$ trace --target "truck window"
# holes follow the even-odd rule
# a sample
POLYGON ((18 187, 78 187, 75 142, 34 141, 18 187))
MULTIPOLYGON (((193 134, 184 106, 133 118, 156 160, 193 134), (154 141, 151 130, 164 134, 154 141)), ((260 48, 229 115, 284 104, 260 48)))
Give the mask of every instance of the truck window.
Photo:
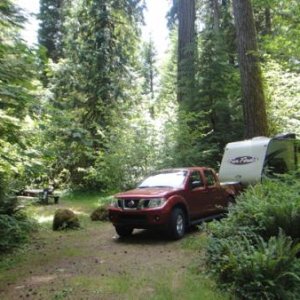
POLYGON ((210 186, 214 186, 215 184, 215 178, 213 172, 210 170, 205 170, 204 172, 205 178, 206 176, 207 185, 210 186))
POLYGON ((189 181, 190 186, 192 189, 200 187, 203 187, 204 185, 202 181, 201 176, 199 171, 193 171, 190 176, 189 181))

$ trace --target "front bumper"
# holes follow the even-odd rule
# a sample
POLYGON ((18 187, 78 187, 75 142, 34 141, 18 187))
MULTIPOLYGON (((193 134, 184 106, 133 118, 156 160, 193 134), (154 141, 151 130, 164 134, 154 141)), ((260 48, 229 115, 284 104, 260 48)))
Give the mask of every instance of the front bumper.
POLYGON ((168 224, 169 218, 169 213, 161 209, 134 210, 125 210, 118 208, 109 208, 109 220, 116 226, 120 226, 125 225, 130 226, 136 228, 140 228, 144 229, 162 226, 168 224))

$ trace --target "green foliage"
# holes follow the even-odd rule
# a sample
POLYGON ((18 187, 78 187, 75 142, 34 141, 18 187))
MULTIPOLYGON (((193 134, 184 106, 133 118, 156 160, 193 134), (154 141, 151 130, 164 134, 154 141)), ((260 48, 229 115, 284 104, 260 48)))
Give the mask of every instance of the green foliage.
POLYGON ((0 26, 5 29, 17 26, 18 27, 20 27, 20 24, 25 21, 25 20, 24 16, 20 14, 20 10, 9 0, 2 0, 0 6, 0 17, 1 15, 0 22, 0 26))
POLYGON ((141 20, 141 1, 130 2, 119 0, 107 0, 102 2, 81 0, 66 6, 64 26, 66 34, 64 38, 64 53, 65 59, 60 60, 58 64, 49 65, 49 79, 48 92, 44 94, 45 102, 44 109, 45 123, 41 146, 41 150, 44 154, 52 176, 57 176, 66 170, 69 174, 70 181, 73 186, 89 188, 105 188, 106 181, 101 181, 102 174, 95 173, 95 163, 99 156, 110 152, 113 146, 110 142, 114 131, 114 126, 119 124, 113 118, 124 118, 123 111, 127 112, 135 100, 136 58, 136 51, 138 39, 137 25, 141 20))
POLYGON ((10 179, 9 177, 0 172, 0 252, 4 252, 9 251, 14 248, 25 242, 28 238, 29 234, 35 227, 34 223, 23 214, 17 211, 18 202, 16 196, 9 196, 10 191, 11 193, 10 179))
POLYGON ((188 112, 184 110, 178 112, 177 126, 177 130, 173 133, 175 134, 176 144, 173 151, 175 151, 171 154, 174 158, 174 166, 178 167, 183 166, 190 166, 211 164, 211 162, 215 156, 217 150, 215 145, 209 144, 211 145, 205 144, 205 140, 207 137, 206 131, 206 127, 199 121, 204 113, 200 112, 188 112))
POLYGON ((211 234, 207 249, 207 260, 209 268, 224 286, 244 299, 294 299, 299 292, 300 270, 300 263, 297 256, 300 250, 299 238, 300 210, 299 181, 297 175, 285 175, 271 181, 266 180, 263 184, 248 188, 237 200, 236 205, 230 208, 228 217, 220 222, 215 222, 208 226, 211 234))
POLYGON ((142 51, 141 56, 142 61, 141 62, 141 73, 143 80, 142 86, 143 92, 143 94, 151 96, 150 97, 150 99, 154 99, 155 95, 156 77, 157 79, 158 71, 156 65, 156 58, 157 54, 155 48, 152 38, 150 38, 149 42, 145 42, 143 43, 141 51, 142 51))
POLYGON ((35 69, 35 62, 33 53, 30 50, 20 39, 18 32, 25 19, 19 9, 13 5, 11 1, 3 0, 0 5, 0 87, 0 195, 0 252, 6 252, 16 247, 27 239, 29 233, 33 227, 31 221, 24 215, 17 212, 17 208, 18 204, 14 192, 21 188, 26 180, 25 175, 32 167, 33 151, 28 140, 28 134, 29 124, 32 119, 28 116, 30 115, 34 97, 32 93, 34 86, 33 81, 35 69))
MULTIPOLYGON (((189 236, 186 236, 181 242, 183 249, 188 249, 193 251, 197 251, 199 252, 203 250, 207 247, 208 238, 207 235, 203 234, 199 235, 192 232, 193 233, 189 236)), ((200 230, 202 230, 204 226, 201 226, 200 230)), ((193 230, 196 230, 195 231, 200 229, 198 228, 193 230)), ((193 229, 193 228, 191 229, 192 231, 193 229)))
POLYGON ((16 212, 17 204, 18 206, 17 198, 15 197, 10 197, 2 196, 0 200, 0 214, 5 214, 10 216, 14 214, 16 212))
POLYGON ((25 242, 28 240, 29 234, 32 230, 36 228, 35 224, 24 215, 19 213, 11 216, 4 214, 0 214, 0 252, 7 252, 25 242))
MULTIPOLYGON (((0 100, 1 98, 0 107, 1 118, 5 119, 6 126, 10 126, 11 131, 15 130, 21 124, 16 125, 16 119, 22 119, 26 114, 30 97, 30 90, 32 87, 31 80, 33 76, 33 56, 26 45, 19 39, 18 31, 25 19, 19 10, 9 1, 5 0, 0 7, 0 14, 1 18, 0 27, 0 38, 1 42, 0 47, 0 100)), ((4 132, 4 128, 3 124, 0 133, 0 138, 8 132, 4 132)))
POLYGON ((300 225, 300 207, 299 184, 298 179, 288 176, 283 176, 276 180, 267 180, 262 184, 247 188, 245 192, 237 198, 237 204, 230 209, 230 213, 227 219, 220 223, 220 227, 216 226, 215 234, 220 233, 222 237, 228 236, 233 233, 238 234, 244 231, 249 231, 254 232, 267 239, 278 234, 280 229, 287 235, 292 237, 295 240, 300 237, 299 227, 300 225))
POLYGON ((256 19, 259 33, 261 34, 259 38, 262 50, 269 54, 274 59, 283 66, 294 71, 299 72, 299 60, 300 56, 299 47, 299 39, 295 38, 295 37, 299 36, 300 30, 300 25, 298 21, 300 10, 300 6, 299 1, 295 0, 286 1, 276 0, 263 1, 259 0, 254 0, 254 7, 256 11, 256 19), (266 19, 266 9, 269 9, 270 17, 270 29, 266 31, 265 29, 266 19))
POLYGON ((106 142, 104 149, 98 153, 94 166, 90 168, 86 174, 86 179, 95 182, 102 182, 106 189, 111 191, 115 191, 132 187, 146 174, 155 169, 160 161, 158 153, 160 148, 159 139, 160 139, 159 130, 160 127, 157 128, 156 120, 152 119, 151 114, 150 105, 146 100, 142 99, 140 103, 130 110, 126 118, 118 120, 114 117, 115 123, 110 129, 109 135, 110 139, 106 142))
POLYGON ((13 215, 15 211, 17 204, 16 197, 9 197, 8 194, 9 189, 8 188, 7 184, 8 184, 7 180, 7 176, 1 172, 0 173, 0 215, 2 214, 13 215))
MULTIPOLYGON (((48 49, 48 56, 54 60, 47 62, 43 46, 36 52, 24 45, 18 33, 25 19, 11 1, 3 0, 0 6, 0 64, 0 168, 7 176, 7 185, 12 189, 18 189, 23 185, 36 183, 40 185, 55 181, 65 187, 71 186, 76 189, 94 189, 113 190, 130 187, 152 169, 176 166, 202 164, 217 167, 225 144, 230 141, 241 139, 243 128, 239 80, 235 49, 235 34, 229 1, 219 1, 218 12, 211 6, 211 1, 203 0, 196 3, 197 14, 201 22, 197 35, 198 55, 195 72, 196 78, 194 83, 185 82, 188 88, 184 92, 189 100, 183 106, 176 103, 177 91, 177 55, 176 26, 171 33, 172 45, 168 59, 157 77, 155 50, 151 41, 140 51, 136 51, 139 47, 144 1, 106 0, 102 2, 82 0, 75 1, 47 0, 41 1, 39 42, 48 49), (43 76, 44 88, 34 79, 35 75, 43 76), (36 61, 44 65, 37 75, 36 61)), ((298 43, 291 35, 297 35, 299 25, 296 21, 299 6, 296 1, 291 1, 290 5, 278 0, 263 1, 255 0, 256 20, 261 45, 266 55, 265 74, 270 99, 269 114, 273 132, 291 131, 298 132, 298 85, 297 65, 299 60, 298 43), (272 34, 264 32, 264 11, 270 7, 272 16, 272 34), (284 56, 280 47, 281 40, 285 50, 284 56), (295 71, 287 71, 287 66, 295 71)), ((174 1, 170 16, 176 25, 178 1, 174 1)), ((190 70, 190 65, 186 60, 184 68, 190 70)))
POLYGON ((29 139, 29 124, 32 120, 30 116, 35 99, 32 92, 35 87, 33 80, 36 72, 34 54, 21 40, 18 32, 25 19, 20 11, 9 1, 4 0, 0 7, 1 20, 0 25, 0 39, 1 41, 0 48, 0 142, 1 146, 0 151, 0 173, 5 174, 6 181, 6 185, 16 188, 23 180, 25 171, 31 168, 31 163, 33 158, 31 155, 34 151, 31 149, 29 139))
POLYGON ((210 1, 203 1, 203 17, 205 21, 205 27, 199 35, 199 52, 200 56, 198 64, 199 68, 198 76, 199 94, 197 102, 192 104, 192 108, 206 112, 202 121, 207 126, 206 131, 209 134, 206 140, 207 145, 214 144, 217 148, 216 157, 221 158, 219 154, 223 152, 224 145, 231 141, 238 140, 242 138, 244 128, 243 123, 242 106, 240 90, 240 80, 239 73, 235 65, 237 60, 235 52, 234 29, 232 24, 233 20, 228 6, 219 7, 219 21, 214 20, 216 12, 212 9, 210 1))
POLYGON ((40 9, 39 18, 40 22, 39 35, 39 44, 43 46, 47 51, 48 57, 57 62, 59 58, 62 57, 63 20, 63 4, 68 1, 58 0, 40 0, 40 9))
POLYGON ((267 91, 269 99, 268 111, 270 126, 272 129, 273 133, 288 132, 294 132, 299 138, 300 132, 300 117, 299 113, 300 109, 300 74, 289 70, 285 70, 283 66, 278 63, 267 56, 264 68, 265 79, 267 84, 267 91))
MULTIPOLYGON (((239 74, 235 64, 236 56, 234 52, 235 47, 234 42, 234 30, 229 7, 225 5, 219 7, 218 26, 214 22, 214 12, 211 6, 211 1, 200 1, 198 5, 199 14, 204 22, 198 36, 198 58, 195 64, 197 69, 194 88, 191 88, 191 83, 177 82, 177 85, 182 85, 188 88, 184 92, 186 96, 186 100, 180 104, 173 133, 176 139, 172 154, 175 161, 174 165, 178 166, 183 165, 208 165, 213 167, 217 167, 222 155, 225 144, 231 141, 241 139, 243 130, 242 117, 242 110, 240 98, 240 89, 239 74)), ((188 69, 189 64, 186 61, 188 69)))
POLYGON ((36 228, 35 223, 24 214, 18 211, 18 202, 16 197, 10 195, 12 187, 11 178, 0 171, 0 253, 7 252, 23 243, 27 241, 30 233, 36 228))
POLYGON ((208 251, 208 266, 223 284, 240 298, 245 299, 295 299, 299 295, 300 273, 300 262, 296 255, 300 249, 300 244, 293 245, 292 239, 281 233, 276 237, 271 237, 268 241, 264 241, 260 236, 254 235, 250 236, 242 235, 239 236, 235 235, 231 237, 218 239, 211 239, 208 251))
POLYGON ((299 133, 299 123, 298 106, 300 97, 299 94, 299 70, 300 48, 299 39, 295 38, 300 34, 300 28, 298 18, 300 11, 299 1, 291 0, 293 1, 267 0, 269 1, 254 0, 253 2, 255 13, 255 18, 258 34, 258 38, 261 51, 264 55, 263 60, 263 69, 265 77, 266 89, 269 100, 268 107, 268 116, 271 133, 288 132, 292 132, 299 133))

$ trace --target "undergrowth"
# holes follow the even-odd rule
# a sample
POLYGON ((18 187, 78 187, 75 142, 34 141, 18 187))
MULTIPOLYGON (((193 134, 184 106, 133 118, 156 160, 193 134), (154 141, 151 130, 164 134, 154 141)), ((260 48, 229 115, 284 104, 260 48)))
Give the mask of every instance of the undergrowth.
POLYGON ((9 177, 0 171, 0 255, 8 252, 17 247, 21 245, 28 240, 31 232, 36 229, 36 225, 34 221, 30 218, 23 212, 21 212, 19 208, 19 204, 16 196, 12 195, 10 189, 8 188, 9 184, 9 177))
POLYGON ((209 238, 206 257, 208 269, 217 279, 223 287, 242 299, 299 299, 300 289, 300 262, 299 258, 300 248, 299 240, 300 234, 300 184, 297 176, 285 175, 276 180, 266 181, 262 184, 251 187, 237 199, 236 205, 230 208, 228 217, 220 222, 213 222, 208 227, 209 238))

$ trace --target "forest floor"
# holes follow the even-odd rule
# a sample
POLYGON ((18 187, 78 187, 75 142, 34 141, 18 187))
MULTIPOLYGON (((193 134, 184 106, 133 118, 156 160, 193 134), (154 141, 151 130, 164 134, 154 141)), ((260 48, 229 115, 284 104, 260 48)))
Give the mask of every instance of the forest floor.
POLYGON ((200 299, 228 299, 224 294, 217 291, 214 282, 207 278, 201 264, 203 254, 202 245, 205 241, 205 235, 199 230, 192 231, 183 239, 179 241, 170 241, 158 232, 142 230, 136 230, 132 236, 122 240, 116 235, 113 227, 110 223, 90 221, 89 214, 92 210, 91 202, 69 201, 63 201, 58 205, 38 206, 31 209, 31 213, 44 222, 41 229, 34 235, 30 244, 10 255, 3 257, 0 263, 0 299, 108 299, 200 299), (71 208, 80 215, 81 229, 55 232, 51 230, 51 221, 55 210, 63 207, 71 208))

